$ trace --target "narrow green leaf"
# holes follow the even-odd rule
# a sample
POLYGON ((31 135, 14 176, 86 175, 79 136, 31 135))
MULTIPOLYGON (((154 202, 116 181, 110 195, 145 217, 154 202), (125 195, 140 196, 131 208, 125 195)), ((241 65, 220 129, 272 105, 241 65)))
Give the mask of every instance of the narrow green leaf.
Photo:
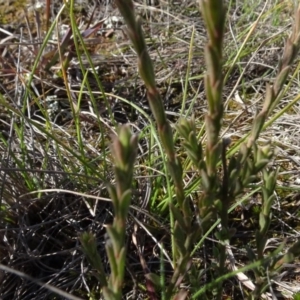
POLYGON ((149 273, 145 274, 145 276, 148 280, 152 282, 156 289, 157 290, 161 289, 161 280, 160 276, 159 276, 154 273, 149 273))
POLYGON ((169 203, 170 207, 170 208, 174 216, 174 218, 178 223, 178 224, 181 228, 182 230, 187 232, 187 230, 186 225, 181 212, 180 211, 180 210, 171 203, 170 204, 169 203))

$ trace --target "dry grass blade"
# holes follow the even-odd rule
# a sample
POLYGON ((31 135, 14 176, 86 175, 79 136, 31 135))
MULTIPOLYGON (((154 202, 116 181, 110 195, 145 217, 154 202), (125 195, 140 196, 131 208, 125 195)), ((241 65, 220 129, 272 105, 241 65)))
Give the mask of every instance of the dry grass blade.
POLYGON ((18 276, 34 283, 37 285, 41 286, 43 288, 47 289, 52 292, 59 295, 64 298, 70 300, 83 300, 83 298, 80 298, 72 295, 56 287, 31 277, 24 273, 13 269, 4 265, 0 264, 0 269, 5 272, 17 275, 18 276))

